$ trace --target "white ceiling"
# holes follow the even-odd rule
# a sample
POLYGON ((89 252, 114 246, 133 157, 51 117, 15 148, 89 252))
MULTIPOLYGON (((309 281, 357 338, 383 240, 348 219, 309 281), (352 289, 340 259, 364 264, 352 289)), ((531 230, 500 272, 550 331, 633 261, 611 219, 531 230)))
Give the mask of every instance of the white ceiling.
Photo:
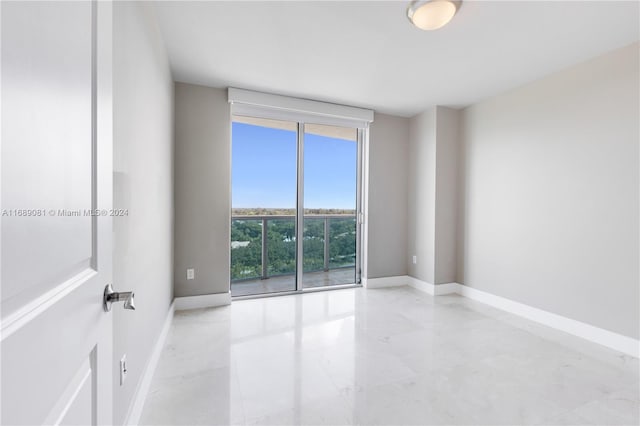
POLYGON ((404 12, 409 1, 379 1, 199 2, 184 1, 155 3, 156 14, 167 46, 174 78, 179 81, 218 87, 236 87, 370 108, 383 113, 411 116, 433 105, 465 106, 633 42, 640 39, 639 2, 584 1, 471 1, 467 0, 449 25, 438 31, 425 32, 411 26, 404 12))

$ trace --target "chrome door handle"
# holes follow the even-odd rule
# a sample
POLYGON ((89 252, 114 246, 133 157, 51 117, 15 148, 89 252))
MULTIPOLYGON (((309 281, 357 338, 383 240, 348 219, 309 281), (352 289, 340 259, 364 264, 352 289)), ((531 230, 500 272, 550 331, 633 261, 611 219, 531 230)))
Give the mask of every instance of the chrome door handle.
POLYGON ((124 301, 124 309, 135 310, 134 297, 134 292, 115 292, 111 284, 108 284, 105 288, 103 298, 103 307, 106 313, 111 310, 111 304, 115 302, 119 302, 124 301))

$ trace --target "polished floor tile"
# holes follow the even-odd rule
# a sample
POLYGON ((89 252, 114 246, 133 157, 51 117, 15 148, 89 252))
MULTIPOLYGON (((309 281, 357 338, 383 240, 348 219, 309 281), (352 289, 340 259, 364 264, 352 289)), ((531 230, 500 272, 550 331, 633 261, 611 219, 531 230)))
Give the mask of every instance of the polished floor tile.
POLYGON ((639 360, 456 295, 432 297, 408 287, 369 290, 360 288, 280 297, 237 301, 226 307, 177 312, 144 406, 141 424, 156 425, 202 424, 291 425, 523 425, 638 425, 640 421, 639 360))

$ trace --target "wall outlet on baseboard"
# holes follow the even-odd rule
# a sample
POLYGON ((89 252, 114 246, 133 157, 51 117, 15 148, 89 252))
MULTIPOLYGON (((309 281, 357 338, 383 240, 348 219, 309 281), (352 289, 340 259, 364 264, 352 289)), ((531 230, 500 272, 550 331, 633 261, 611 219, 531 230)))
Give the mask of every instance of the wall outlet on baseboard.
POLYGON ((413 264, 417 264, 417 257, 418 256, 414 255, 412 257, 412 262, 413 264))
POLYGON ((193 268, 188 268, 187 271, 187 280, 191 280, 195 279, 195 269, 193 268))
POLYGON ((124 383, 126 379, 127 373, 127 363, 126 354, 124 354, 121 359, 120 362, 120 385, 121 387, 124 383))

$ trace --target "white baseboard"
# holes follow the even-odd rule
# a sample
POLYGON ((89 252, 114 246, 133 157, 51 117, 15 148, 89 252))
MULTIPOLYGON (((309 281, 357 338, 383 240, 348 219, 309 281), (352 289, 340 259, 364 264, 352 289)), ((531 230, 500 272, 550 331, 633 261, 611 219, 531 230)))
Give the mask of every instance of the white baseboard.
POLYGON ((434 296, 455 293, 460 295, 494 307, 555 329, 559 330, 640 359, 640 341, 629 337, 625 336, 579 321, 575 320, 537 308, 463 285, 456 283, 451 283, 435 285, 417 279, 413 277, 406 277, 407 285, 434 296))
POLYGON ((435 285, 407 275, 364 280, 364 287, 371 289, 406 285, 434 296, 449 294, 457 294, 480 302, 544 325, 559 330, 640 359, 640 340, 635 339, 606 330, 580 321, 575 320, 518 302, 498 296, 457 283, 448 283, 435 285))
POLYGON ((409 286, 421 291, 425 292, 431 295, 442 295, 456 293, 458 288, 459 284, 455 283, 447 283, 434 285, 434 284, 423 281, 411 276, 407 276, 407 282, 409 286))
POLYGON ((222 293, 202 295, 181 297, 176 297, 174 300, 175 306, 175 310, 183 310, 196 309, 210 307, 222 306, 231 304, 231 296, 230 291, 226 293, 222 293))
POLYGON ((635 339, 612 332, 586 323, 575 320, 524 304, 463 285, 458 285, 457 293, 463 296, 486 304, 505 311, 584 339, 610 348, 628 355, 638 358, 640 357, 640 341, 635 339))
POLYGON ((137 388, 133 397, 133 402, 131 405, 125 421, 125 425, 133 426, 138 424, 143 410, 145 401, 149 391, 155 370, 159 361, 173 318, 175 311, 208 307, 227 305, 231 303, 231 297, 230 293, 223 293, 221 294, 214 294, 197 296, 181 297, 175 298, 169 309, 159 336, 154 346, 153 350, 137 388))
POLYGON ((175 310, 175 300, 170 307, 157 340, 154 346, 151 354, 135 392, 124 424, 133 426, 139 423, 146 398, 149 392, 154 373, 160 358, 173 318, 175 310))
POLYGON ((435 295, 434 284, 423 281, 411 276, 407 276, 407 285, 418 290, 426 293, 431 295, 435 295))
POLYGON ((376 278, 366 278, 362 280, 364 288, 373 289, 378 288, 391 287, 402 286, 407 285, 407 280, 408 276, 404 275, 402 276, 396 276, 376 278))
POLYGON ((432 295, 440 295, 456 293, 458 288, 459 284, 455 283, 448 283, 435 285, 407 275, 403 275, 401 276, 397 276, 363 279, 363 287, 371 289, 389 287, 393 287, 407 285, 432 295))
POLYGON ((460 284, 451 282, 453 283, 448 283, 438 284, 434 286, 435 295, 441 295, 454 294, 458 293, 458 289, 460 286, 460 284))

